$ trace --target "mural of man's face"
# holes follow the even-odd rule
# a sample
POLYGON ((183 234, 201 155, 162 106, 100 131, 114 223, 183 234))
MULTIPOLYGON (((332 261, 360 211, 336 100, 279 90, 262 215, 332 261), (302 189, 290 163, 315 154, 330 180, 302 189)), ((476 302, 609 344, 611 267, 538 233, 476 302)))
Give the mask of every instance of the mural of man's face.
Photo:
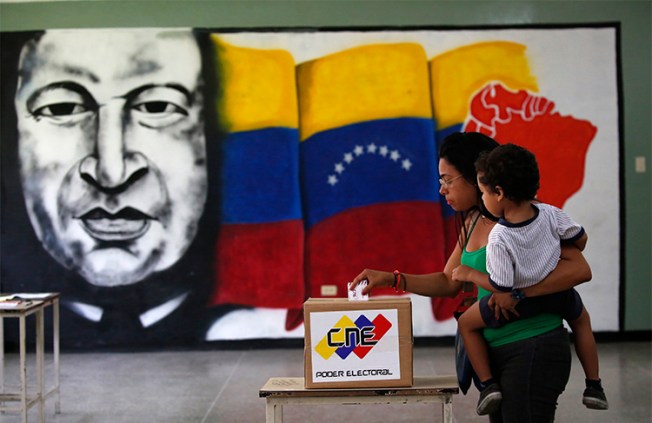
POLYGON ((15 103, 17 111, 22 184, 30 220, 45 249, 64 266, 76 271, 92 284, 109 287, 136 283, 152 273, 168 268, 182 256, 195 236, 207 195, 206 149, 203 129, 201 83, 201 55, 191 31, 115 30, 47 31, 40 39, 26 44, 22 52, 15 103))

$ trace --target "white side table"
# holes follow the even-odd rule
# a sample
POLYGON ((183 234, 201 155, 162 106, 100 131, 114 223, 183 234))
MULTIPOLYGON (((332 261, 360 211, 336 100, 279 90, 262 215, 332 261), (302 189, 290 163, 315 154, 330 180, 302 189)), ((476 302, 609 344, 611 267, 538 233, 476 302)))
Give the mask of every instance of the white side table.
POLYGON ((0 303, 0 412, 11 411, 17 411, 21 413, 23 423, 27 423, 28 410, 36 404, 39 408, 39 422, 44 422, 44 404, 46 399, 51 396, 55 396, 55 413, 60 414, 60 397, 59 382, 60 363, 59 320, 59 293, 36 293, 14 294, 0 293, 0 296, 14 296, 20 299, 19 303, 12 304, 8 303, 4 304, 0 303), (19 323, 20 377, 20 392, 6 392, 4 381, 4 318, 17 318, 19 323), (53 386, 48 390, 44 391, 44 348, 44 315, 45 309, 52 305, 53 335, 53 362, 54 367, 53 386), (36 323, 35 337, 36 341, 36 392, 32 395, 28 395, 26 351, 27 327, 26 323, 27 317, 33 314, 35 315, 36 323), (19 402, 19 406, 11 406, 6 404, 10 402, 19 402))

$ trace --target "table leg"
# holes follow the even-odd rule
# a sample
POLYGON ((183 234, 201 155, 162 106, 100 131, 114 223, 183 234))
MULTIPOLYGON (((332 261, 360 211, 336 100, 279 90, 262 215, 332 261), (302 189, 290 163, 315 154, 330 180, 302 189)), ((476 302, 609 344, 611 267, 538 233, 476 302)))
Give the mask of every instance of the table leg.
MULTIPOLYGON (((5 353, 4 348, 4 319, 0 316, 0 394, 5 394, 4 381, 4 357, 5 353)), ((0 406, 4 406, 4 402, 0 401, 0 406)), ((4 410, 0 412, 0 414, 4 414, 4 410)))
POLYGON ((37 363, 36 367, 37 375, 37 394, 36 392, 38 403, 39 417, 38 422, 43 423, 44 421, 44 309, 42 308, 36 312, 36 359, 37 363))
POLYGON ((20 399, 21 404, 22 420, 23 423, 27 423, 27 391, 26 346, 26 320, 24 315, 19 316, 19 345, 20 365, 20 369, 19 369, 21 386, 20 399))
POLYGON ((442 405, 442 421, 445 423, 452 423, 454 422, 453 417, 453 410, 452 397, 449 396, 445 398, 445 402, 442 405))
POLYGON ((276 402, 269 398, 268 398, 266 402, 266 423, 283 423, 283 405, 276 402))
POLYGON ((56 389, 55 394, 55 414, 61 414, 60 401, 60 352, 59 311, 59 300, 57 297, 53 302, 52 306, 53 318, 53 348, 54 370, 54 388, 56 389))

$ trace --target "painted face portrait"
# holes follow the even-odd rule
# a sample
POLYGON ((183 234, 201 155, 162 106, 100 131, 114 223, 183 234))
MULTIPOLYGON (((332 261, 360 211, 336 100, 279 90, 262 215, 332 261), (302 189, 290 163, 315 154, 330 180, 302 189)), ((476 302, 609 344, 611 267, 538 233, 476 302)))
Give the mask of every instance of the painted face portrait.
POLYGON ((107 287, 135 284, 155 272, 164 270, 179 260, 195 237, 207 194, 206 155, 201 88, 201 58, 198 46, 190 31, 117 30, 59 31, 53 30, 26 44, 21 54, 18 85, 15 101, 18 121, 20 169, 25 200, 31 223, 44 248, 62 265, 78 273, 93 285, 107 287))

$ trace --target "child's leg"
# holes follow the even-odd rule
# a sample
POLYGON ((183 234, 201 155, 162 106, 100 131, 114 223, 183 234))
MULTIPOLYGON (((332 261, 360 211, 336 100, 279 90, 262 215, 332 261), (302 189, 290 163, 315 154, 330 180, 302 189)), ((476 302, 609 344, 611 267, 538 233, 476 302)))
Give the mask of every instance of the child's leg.
POLYGON ((492 378, 487 347, 481 330, 486 327, 480 312, 479 302, 476 302, 462 314, 458 321, 458 327, 464 343, 468 357, 479 380, 484 383, 492 378))
POLYGON ((502 393, 499 386, 493 378, 491 373, 488 349, 481 330, 486 326, 482 315, 487 313, 487 296, 474 304, 462 314, 458 321, 459 332, 463 339, 468 358, 480 382, 479 386, 480 394, 476 408, 477 414, 482 415, 492 414, 498 411, 502 400, 502 393), (482 310, 480 306, 482 303, 482 310))
POLYGON ((576 319, 569 322, 575 337, 575 347, 577 355, 582 365, 585 375, 586 388, 583 394, 582 402, 587 408, 601 410, 605 410, 609 408, 608 402, 599 376, 599 366, 597 349, 590 321, 590 317, 586 309, 583 306, 580 316, 576 319))
POLYGON ((575 340, 575 349, 584 371, 587 380, 599 380, 599 363, 596 344, 593 334, 589 315, 584 306, 580 315, 577 319, 568 322, 573 332, 575 340))

